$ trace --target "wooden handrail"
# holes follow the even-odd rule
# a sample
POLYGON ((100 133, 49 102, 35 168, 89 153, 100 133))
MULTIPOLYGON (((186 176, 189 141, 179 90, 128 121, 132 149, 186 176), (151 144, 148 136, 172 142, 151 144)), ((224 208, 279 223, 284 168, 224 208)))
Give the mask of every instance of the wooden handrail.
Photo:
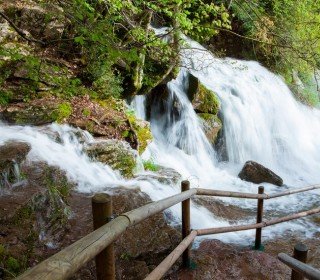
POLYGON ((299 261, 292 257, 291 257, 284 253, 279 253, 278 256, 279 260, 283 262, 283 263, 287 265, 294 270, 300 273, 305 277, 308 279, 313 280, 320 280, 320 271, 316 269, 311 266, 299 261))
MULTIPOLYGON (((29 280, 46 279, 51 280, 66 279, 71 276, 85 264, 92 259, 114 241, 129 227, 137 224, 153 215, 162 211, 195 195, 205 195, 225 197, 245 198, 252 199, 269 199, 291 194, 312 190, 320 188, 320 184, 312 186, 270 195, 264 194, 257 194, 234 192, 216 190, 196 189, 191 189, 170 197, 154 202, 148 204, 134 210, 125 213, 103 226, 84 237, 27 271, 16 279, 21 280, 29 280)), ((274 224, 302 217, 320 212, 320 208, 319 208, 273 220, 264 222, 259 224, 232 227, 234 231, 251 229, 268 226, 274 224)), ((206 229, 197 230, 197 235, 211 234, 215 233, 230 232, 230 227, 224 227, 226 228, 206 229)))
POLYGON ((247 193, 228 191, 215 190, 209 189, 197 188, 197 195, 215 196, 220 197, 231 197, 236 198, 257 199, 266 199, 266 200, 280 197, 299 193, 313 190, 320 189, 320 185, 313 185, 307 187, 299 188, 287 191, 271 194, 259 194, 247 193))
POLYGON ((197 235, 197 231, 193 230, 186 238, 182 240, 182 242, 164 259, 147 277, 143 280, 157 280, 162 278, 165 274, 172 266, 178 259, 193 241, 197 235))
POLYGON ((196 188, 191 190, 148 204, 134 210, 125 213, 103 226, 84 237, 27 271, 16 279, 21 280, 29 280, 46 279, 51 280, 66 279, 71 276, 85 264, 118 238, 120 234, 124 232, 129 226, 135 225, 149 217, 162 211, 193 196, 196 192, 196 188))
POLYGON ((290 215, 275 219, 271 220, 267 220, 263 222, 254 224, 244 225, 233 226, 214 228, 202 229, 198 229, 197 232, 199 236, 204 235, 232 232, 248 230, 253 229, 262 228, 288 221, 320 213, 320 208, 316 208, 314 209, 290 215))

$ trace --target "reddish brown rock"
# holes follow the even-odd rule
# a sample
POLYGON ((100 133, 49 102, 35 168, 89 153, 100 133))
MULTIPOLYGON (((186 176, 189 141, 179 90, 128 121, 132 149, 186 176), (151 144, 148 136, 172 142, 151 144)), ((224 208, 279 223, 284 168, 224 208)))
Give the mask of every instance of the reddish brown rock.
POLYGON ((253 161, 247 161, 238 176, 243 180, 255 183, 257 184, 265 182, 279 186, 283 186, 283 182, 282 178, 269 169, 258 163, 253 161))
POLYGON ((206 240, 201 243, 199 249, 192 251, 192 260, 195 264, 195 270, 192 271, 192 275, 189 271, 189 278, 183 278, 177 273, 173 273, 166 278, 172 280, 179 279, 210 280, 275 280, 273 279, 281 280, 287 279, 290 275, 290 269, 280 262, 277 258, 262 252, 256 251, 227 244, 217 240, 206 240))

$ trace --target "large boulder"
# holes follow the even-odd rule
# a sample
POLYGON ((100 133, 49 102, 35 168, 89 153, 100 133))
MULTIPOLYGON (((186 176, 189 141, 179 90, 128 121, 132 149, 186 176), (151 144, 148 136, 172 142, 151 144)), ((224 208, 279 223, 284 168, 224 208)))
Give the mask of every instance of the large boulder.
POLYGON ((56 40, 60 39, 64 31, 66 26, 70 21, 64 16, 63 9, 57 5, 50 3, 43 3, 39 4, 38 1, 31 1, 29 0, 27 4, 22 5, 18 5, 12 1, 13 3, 2 4, 0 7, 4 10, 5 14, 13 21, 15 25, 29 35, 35 38, 43 40, 56 40))
POLYGON ((112 169, 119 170, 122 175, 128 178, 132 177, 134 173, 140 169, 143 169, 142 164, 140 161, 137 151, 132 149, 129 144, 123 141, 118 140, 114 139, 109 139, 103 141, 89 144, 86 149, 87 154, 93 159, 94 159, 110 166, 112 169))
MULTIPOLYGON (((155 170, 151 170, 152 174, 151 172, 140 174, 136 177, 138 181, 139 180, 155 180, 162 184, 173 185, 177 185, 182 179, 182 175, 174 169, 156 165, 155 164, 151 162, 151 164, 155 166, 154 167, 155 170)), ((144 164, 149 162, 147 160, 144 164)), ((144 168, 147 170, 148 172, 148 168, 144 168)))
POLYGON ((0 194, 6 193, 11 187, 16 185, 20 185, 24 183, 19 172, 19 166, 25 159, 31 148, 31 146, 25 142, 15 141, 9 141, 0 146, 0 194))
POLYGON ((205 113, 197 113, 198 117, 200 117, 200 119, 202 126, 203 130, 205 133, 210 143, 215 144, 216 140, 217 140, 218 134, 222 127, 222 123, 220 119, 219 119, 217 115, 205 113))
POLYGON ((34 100, 29 101, 31 102, 23 102, 15 104, 11 104, 5 107, 0 114, 1 119, 11 124, 27 125, 42 125, 54 122, 56 115, 59 111, 63 109, 62 106, 59 110, 59 107, 62 101, 53 97, 45 98, 34 100))
POLYGON ((0 146, 0 171, 1 171, 6 168, 7 168, 7 166, 13 163, 15 163, 19 164, 25 159, 31 148, 31 147, 28 143, 20 141, 10 141, 5 143, 0 146))
POLYGON ((253 161, 247 161, 238 176, 243 180, 255 183, 256 184, 262 183, 264 182, 272 184, 279 186, 283 186, 283 182, 282 178, 269 169, 258 163, 253 161))
POLYGON ((192 103, 194 110, 199 113, 207 113, 216 115, 218 113, 220 105, 219 101, 217 97, 214 92, 208 89, 203 85, 200 83, 199 79, 194 76, 191 74, 189 74, 189 85, 187 93, 189 99, 192 103))

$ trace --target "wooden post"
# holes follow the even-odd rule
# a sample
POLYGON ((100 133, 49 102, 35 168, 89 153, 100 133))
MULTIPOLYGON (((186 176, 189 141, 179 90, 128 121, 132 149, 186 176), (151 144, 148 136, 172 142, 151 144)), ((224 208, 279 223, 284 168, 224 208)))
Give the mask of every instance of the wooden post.
MULTIPOLYGON (((182 201, 182 240, 186 238, 190 233, 191 229, 190 228, 190 199, 185 199, 187 200, 182 201)), ((182 257, 182 264, 183 268, 189 268, 190 266, 190 246, 188 246, 188 248, 183 252, 182 257)), ((190 188, 190 182, 186 180, 181 182, 181 192, 188 191, 190 188)))
MULTIPOLYGON (((257 208, 257 224, 262 222, 263 214, 263 207, 264 199, 258 199, 257 208)), ((261 242, 262 228, 258 228, 256 229, 255 246, 255 250, 260 250, 261 248, 261 242)), ((258 194, 263 194, 264 192, 264 187, 259 185, 258 194)))
MULTIPOLYGON (((93 222, 95 230, 107 223, 111 220, 112 216, 113 209, 112 204, 112 197, 107 194, 101 193, 93 196, 92 200, 92 204, 93 222)), ((96 266, 97 280, 115 280, 115 268, 114 247, 112 242, 111 244, 95 257, 96 266)))
MULTIPOLYGON (((308 250, 307 246, 301 243, 299 243, 295 245, 294 249, 293 258, 294 258, 301 262, 305 263, 307 262, 307 258, 308 250)), ((292 270, 291 279, 294 280, 303 280, 304 278, 304 276, 300 273, 294 270, 292 270)))

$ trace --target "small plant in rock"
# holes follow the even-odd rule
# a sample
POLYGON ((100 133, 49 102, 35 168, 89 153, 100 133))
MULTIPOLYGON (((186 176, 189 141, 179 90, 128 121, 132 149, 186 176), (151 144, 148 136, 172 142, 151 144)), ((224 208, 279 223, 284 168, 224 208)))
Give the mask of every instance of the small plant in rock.
POLYGON ((160 170, 158 169, 160 169, 158 165, 155 164, 153 160, 147 160, 143 161, 144 169, 146 170, 153 171, 155 172, 160 170))

